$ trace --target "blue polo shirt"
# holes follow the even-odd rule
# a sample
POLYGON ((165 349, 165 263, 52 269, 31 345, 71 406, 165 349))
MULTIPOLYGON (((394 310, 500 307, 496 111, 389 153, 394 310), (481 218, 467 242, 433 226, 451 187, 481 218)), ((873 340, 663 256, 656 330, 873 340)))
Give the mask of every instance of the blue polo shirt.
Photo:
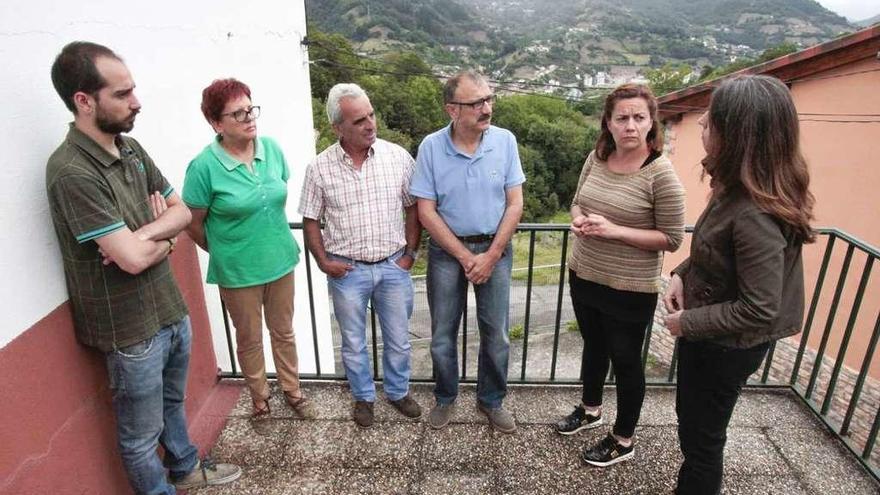
POLYGON ((472 156, 459 151, 453 144, 450 125, 425 137, 419 147, 416 162, 416 168, 410 188, 410 194, 417 197, 436 201, 438 213, 450 229, 458 236, 468 236, 495 233, 502 218, 506 207, 506 190, 525 182, 515 137, 509 130, 491 126, 484 133, 480 144, 472 156))

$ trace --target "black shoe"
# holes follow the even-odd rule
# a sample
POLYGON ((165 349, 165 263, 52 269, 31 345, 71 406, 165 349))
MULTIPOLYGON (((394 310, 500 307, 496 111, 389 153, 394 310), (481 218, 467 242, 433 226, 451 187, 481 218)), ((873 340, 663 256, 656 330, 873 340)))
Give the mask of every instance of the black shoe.
POLYGON ((556 431, 560 434, 565 435, 572 435, 584 429, 590 429, 599 426, 603 423, 602 417, 587 414, 583 406, 578 404, 573 412, 558 422, 555 426, 556 431))
POLYGON ((581 457, 584 462, 599 467, 606 467, 632 458, 634 454, 634 446, 632 443, 628 448, 622 445, 610 434, 593 447, 584 450, 581 457))

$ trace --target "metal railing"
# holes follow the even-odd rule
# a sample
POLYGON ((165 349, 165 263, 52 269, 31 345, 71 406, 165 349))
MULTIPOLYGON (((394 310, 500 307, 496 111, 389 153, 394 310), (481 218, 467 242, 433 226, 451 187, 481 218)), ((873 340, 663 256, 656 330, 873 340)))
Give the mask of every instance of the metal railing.
MULTIPOLYGON (((818 228, 819 240, 805 249, 823 249, 821 266, 818 271, 800 340, 788 339, 771 344, 765 361, 749 382, 747 386, 789 389, 801 399, 816 416, 859 460, 876 479, 880 480, 877 455, 874 451, 880 427, 880 403, 880 397, 865 397, 865 390, 880 335, 880 314, 876 317, 860 366, 856 371, 845 365, 847 355, 863 349, 851 349, 851 342, 858 325, 866 293, 880 285, 872 276, 872 267, 880 251, 847 233, 833 228, 818 228), (830 266, 836 265, 839 257, 834 249, 839 244, 845 245, 845 253, 838 269, 837 280, 816 351, 808 347, 809 338, 823 306, 823 290, 830 266), (852 302, 836 354, 828 348, 839 327, 835 322, 841 303, 851 296, 852 302), (860 275, 852 278, 851 269, 856 259, 864 259, 860 275), (853 294, 851 286, 854 278, 858 278, 858 285, 853 294), (847 375, 847 386, 840 386, 843 373, 847 375)), ((560 342, 572 338, 565 329, 573 317, 563 325, 563 314, 569 311, 570 303, 565 302, 569 232, 567 224, 520 224, 514 249, 521 252, 525 243, 525 294, 523 303, 511 306, 522 312, 521 325, 521 342, 512 338, 510 346, 520 353, 516 365, 512 351, 508 384, 578 384, 577 376, 559 377, 560 342), (530 342, 552 336, 549 367, 538 376, 528 373, 530 342), (535 290, 541 290, 556 303, 551 317, 536 323, 532 303, 535 290), (537 241, 543 235, 542 243, 542 264, 536 269, 537 241), (548 266, 547 250, 558 252, 558 262, 548 266), (543 274, 545 281, 552 279, 554 283, 534 284, 536 270, 543 274)), ((674 386, 678 351, 677 342, 662 326, 653 321, 647 328, 641 359, 647 371, 646 381, 649 386, 674 386)), ((315 374, 301 373, 303 379, 345 379, 343 373, 322 372, 315 308, 315 291, 327 290, 323 275, 313 273, 307 246, 303 251, 305 264, 312 338, 315 361, 315 374)), ((469 369, 468 340, 474 326, 466 303, 462 320, 460 364, 462 382, 476 382, 476 374, 469 369)), ((374 380, 381 381, 379 344, 376 316, 370 307, 371 318, 368 338, 371 342, 374 380)), ((231 369, 220 372, 222 377, 240 378, 233 346, 232 332, 224 305, 224 319, 231 369)), ((419 375, 414 371, 413 382, 431 382, 430 371, 419 375)), ((291 229, 302 230, 302 223, 290 223, 291 229)), ((609 373, 608 382, 614 382, 613 370, 609 373)), ((429 338, 419 340, 425 345, 429 338)))

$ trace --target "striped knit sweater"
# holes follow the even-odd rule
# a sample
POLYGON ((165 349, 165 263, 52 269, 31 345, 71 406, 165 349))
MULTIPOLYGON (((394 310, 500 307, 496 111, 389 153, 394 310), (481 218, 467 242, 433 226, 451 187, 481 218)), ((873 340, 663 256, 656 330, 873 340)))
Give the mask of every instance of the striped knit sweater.
MULTIPOLYGON (((571 207, 578 206, 584 214, 595 213, 603 216, 615 224, 634 228, 658 230, 664 233, 669 240, 673 251, 678 248, 684 238, 684 190, 668 158, 660 156, 636 172, 629 174, 618 174, 609 170, 606 163, 599 160, 592 151, 585 161, 571 207)), ((664 252, 646 250, 629 245, 621 241, 594 237, 583 238, 575 237, 568 264, 578 277, 620 290, 649 293, 658 293, 664 252)))

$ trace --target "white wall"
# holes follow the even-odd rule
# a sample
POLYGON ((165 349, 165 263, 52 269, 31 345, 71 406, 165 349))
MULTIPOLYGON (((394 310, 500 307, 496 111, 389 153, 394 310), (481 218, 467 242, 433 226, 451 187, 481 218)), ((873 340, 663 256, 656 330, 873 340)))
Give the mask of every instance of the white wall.
MULTIPOLYGON (((124 58, 137 84, 136 93, 144 107, 131 134, 141 142, 176 189, 181 189, 186 165, 212 138, 212 131, 199 112, 201 90, 217 77, 237 77, 251 86, 254 102, 263 108, 258 132, 278 139, 292 168, 288 209, 291 220, 299 220, 295 215, 304 168, 314 154, 307 54, 299 43, 305 35, 305 14, 302 0, 269 0, 254 2, 219 0, 127 2, 92 0, 81 2, 5 0, 0 6, 0 100, 3 104, 0 126, 0 149, 4 149, 5 193, 0 196, 0 299, 3 303, 3 322, 0 326, 0 348, 68 299, 57 244, 51 224, 44 187, 45 160, 66 135, 66 124, 73 119, 51 86, 49 71, 55 56, 66 43, 77 39, 104 43, 124 58)), ((309 372, 313 358, 304 263, 297 268, 296 320, 297 340, 303 372, 309 372)), ((229 367, 216 287, 208 286, 206 291, 220 366, 229 367)), ((323 275, 317 277, 316 306, 319 328, 330 329, 323 275)), ((322 371, 332 370, 333 356, 328 330, 321 335, 322 371)))

